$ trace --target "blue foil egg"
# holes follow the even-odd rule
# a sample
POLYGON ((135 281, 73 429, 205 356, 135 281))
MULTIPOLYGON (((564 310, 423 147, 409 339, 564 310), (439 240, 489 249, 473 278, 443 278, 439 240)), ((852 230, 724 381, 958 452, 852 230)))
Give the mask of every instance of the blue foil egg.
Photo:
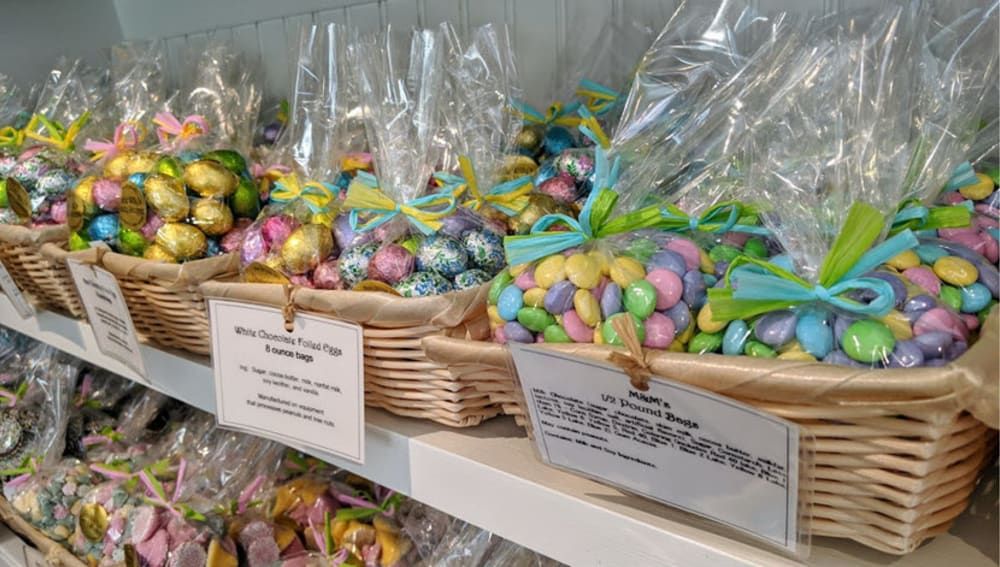
POLYGON ((417 271, 433 271, 449 279, 468 269, 469 255, 461 242, 453 238, 443 235, 437 234, 426 238, 422 241, 417 250, 417 271))
POLYGON ((402 280, 396 284, 395 288, 403 297, 421 297, 437 295, 449 292, 453 289, 452 285, 449 281, 439 274, 434 272, 415 272, 402 280))
POLYGON ((472 266, 481 270, 492 276, 499 272, 506 264, 502 237, 488 230, 476 229, 465 234, 463 241, 467 253, 472 266))
POLYGON ((552 126, 547 130, 543 140, 543 146, 545 153, 551 156, 558 156, 565 150, 574 147, 576 143, 572 133, 566 128, 559 126, 552 126))
POLYGON ((55 197, 63 195, 72 188, 76 184, 77 178, 73 173, 61 168, 52 168, 39 176, 36 185, 36 191, 44 194, 50 197, 55 197))
POLYGON ((217 239, 208 238, 206 242, 206 256, 216 256, 221 254, 222 252, 220 245, 217 239))
POLYGON ((119 227, 117 214, 104 214, 95 217, 91 222, 87 230, 90 240, 98 240, 107 241, 118 234, 119 227))
POLYGON ((140 188, 144 188, 143 187, 148 174, 140 172, 132 174, 128 178, 128 182, 131 183, 140 188))
POLYGON ((456 275, 454 282, 454 289, 461 290, 477 287, 491 281, 491 275, 481 269, 471 269, 456 275))
POLYGON ((198 152, 190 150, 186 150, 179 152, 177 157, 183 164, 187 164, 201 159, 201 154, 198 152))
POLYGON ((345 250, 342 254, 338 262, 338 267, 342 281, 347 289, 351 288, 359 282, 367 278, 368 266, 373 256, 380 246, 380 242, 370 242, 359 246, 354 246, 345 250))

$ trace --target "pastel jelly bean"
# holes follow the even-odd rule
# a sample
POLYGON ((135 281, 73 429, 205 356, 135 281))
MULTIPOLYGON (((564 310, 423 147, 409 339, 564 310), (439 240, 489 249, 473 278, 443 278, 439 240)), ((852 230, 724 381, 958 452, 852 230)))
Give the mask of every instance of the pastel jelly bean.
POLYGON ((599 283, 602 274, 598 265, 593 258, 585 254, 580 253, 574 254, 567 258, 565 265, 565 270, 569 281, 579 288, 584 289, 590 289, 594 287, 599 283))
POLYGON ((750 237, 749 233, 733 232, 727 232, 723 234, 721 241, 722 243, 742 249, 750 237))
POLYGON ((687 270, 695 270, 699 268, 701 261, 701 249, 691 241, 683 238, 678 238, 666 243, 665 249, 678 253, 685 260, 685 266, 687 270))
POLYGON ((673 320, 661 313, 653 312, 644 322, 646 335, 643 345, 649 348, 663 349, 668 347, 673 341, 676 335, 673 320))
POLYGON ((960 290, 960 310, 964 313, 975 313, 986 307, 992 299, 992 295, 987 287, 981 283, 977 282, 965 287, 960 290))
POLYGON ((709 252, 709 256, 713 262, 730 262, 740 255, 741 251, 737 247, 721 244, 713 247, 709 252))
POLYGON ((601 312, 600 305, 589 291, 580 289, 574 293, 573 302, 575 312, 586 325, 593 327, 601 321, 601 312))
POLYGON ((641 343, 645 340, 645 329, 642 322, 630 313, 621 313, 613 316, 604 322, 601 326, 601 334, 605 344, 620 346, 624 344, 614 327, 614 321, 625 316, 631 322, 638 338, 641 343))
POLYGON ((719 351, 723 342, 723 333, 715 333, 699 332, 693 336, 687 344, 687 351, 691 353, 703 354, 708 353, 713 353, 719 351))
POLYGON ((681 301, 672 307, 663 312, 674 321, 676 331, 679 333, 683 333, 691 326, 692 316, 689 307, 685 302, 681 301))
POLYGON ((523 295, 523 291, 514 285, 510 285, 504 289, 500 295, 497 306, 500 317, 507 321, 512 321, 516 319, 518 311, 524 306, 523 295))
POLYGON ((604 290, 611 281, 606 277, 602 276, 597 285, 590 289, 590 291, 599 302, 603 294, 604 290))
POLYGON ((962 303, 962 295, 958 288, 948 285, 942 285, 939 294, 940 301, 946 306, 956 311, 960 310, 962 303))
POLYGON ((896 341, 890 329, 885 325, 879 322, 870 320, 861 320, 853 323, 847 328, 840 340, 841 345, 845 353, 854 360, 864 363, 875 363, 888 360, 888 356, 895 346, 896 341))
POLYGON ((957 340, 964 340, 967 336, 960 327, 958 322, 945 308, 937 307, 927 311, 914 323, 913 327, 915 335, 921 335, 930 331, 941 331, 948 332, 951 336, 957 340))
POLYGON ((763 314, 756 322, 754 330, 754 335, 756 339, 765 344, 772 347, 776 347, 786 343, 794 338, 797 320, 796 314, 789 310, 781 310, 763 314))
POLYGON ((563 280, 550 287, 544 296, 544 306, 547 311, 553 314, 562 314, 573 308, 573 298, 577 290, 576 286, 567 280, 563 280))
POLYGON ((514 284, 523 291, 526 291, 533 288, 539 287, 534 277, 534 269, 528 269, 517 276, 514 281, 514 284))
POLYGON ((894 368, 909 368, 921 366, 924 362, 924 356, 919 344, 911 340, 897 342, 889 360, 889 367, 894 368))
POLYGON ((844 315, 837 315, 834 321, 833 329, 835 337, 839 338, 842 337, 847 328, 857 320, 855 318, 844 315))
POLYGON ((523 299, 525 305, 532 307, 544 307, 544 299, 548 291, 537 287, 536 288, 532 288, 524 292, 523 299))
POLYGON ((912 338, 913 334, 911 320, 906 314, 896 310, 892 310, 879 320, 888 327, 897 340, 906 340, 912 338))
POLYGON ((649 260, 648 265, 651 270, 659 269, 663 269, 671 271, 680 276, 684 274, 688 271, 684 257, 677 253, 671 250, 661 250, 653 255, 649 260))
POLYGON ((809 310, 802 313, 799 317, 795 329, 795 335, 803 350, 818 359, 822 359, 832 350, 834 341, 833 331, 825 313, 809 310))
POLYGON ((487 308, 487 313, 490 323, 494 325, 501 325, 506 322, 500 315, 497 306, 493 305, 489 305, 487 308))
POLYGON ((493 330, 493 339, 495 343, 502 344, 507 344, 507 339, 504 325, 501 325, 493 330))
POLYGON ((929 295, 921 294, 908 299, 904 306, 904 312, 915 312, 913 311, 923 312, 936 306, 937 303, 935 299, 929 295))
POLYGON ((684 286, 684 290, 682 294, 682 299, 691 307, 697 309, 701 307, 706 301, 706 284, 702 274, 693 270, 685 273, 682 279, 684 286))
POLYGON ((723 330, 729 322, 727 321, 717 321, 713 319, 711 304, 706 303, 699 311, 696 319, 698 327, 701 331, 708 333, 717 333, 723 330))
POLYGON ((929 359, 943 357, 952 343, 954 342, 954 338, 951 333, 943 331, 930 331, 916 335, 911 341, 920 348, 925 359, 929 359))
POLYGON ((773 358, 777 357, 777 352, 772 348, 766 344, 755 340, 749 340, 744 347, 744 354, 751 357, 760 358, 773 358))
POLYGON ((953 285, 961 287, 970 285, 978 279, 978 271, 972 263, 962 258, 955 256, 947 256, 939 259, 934 263, 933 268, 934 272, 941 280, 953 285))
POLYGON ((487 301, 489 305, 497 305, 501 292, 513 282, 513 277, 508 270, 504 270, 497 275, 491 283, 488 294, 487 301))
POLYGON ((1000 271, 997 270, 995 266, 982 266, 979 270, 979 275, 978 282, 985 286, 993 297, 1000 295, 1000 271))
POLYGON ((604 276, 608 276, 610 272, 611 263, 613 259, 608 253, 598 250, 594 250, 587 253, 587 254, 595 264, 599 272, 604 276))
POLYGON ((903 276, 907 278, 910 282, 922 288, 931 294, 936 296, 940 291, 940 281, 934 271, 924 266, 920 266, 908 269, 903 272, 903 276))
POLYGON ((635 259, 627 257, 619 257, 614 259, 610 269, 610 278, 624 290, 629 284, 636 280, 644 278, 646 274, 645 268, 635 259))
POLYGON ((566 279, 566 274, 565 267, 566 257, 558 254, 543 259, 534 269, 534 278, 538 286, 548 289, 558 282, 566 279))
POLYGON ((509 321, 504 325, 503 330, 504 335, 507 342, 533 343, 535 339, 531 331, 518 322, 514 321, 509 321))
POLYGON ((824 363, 846 366, 859 367, 863 367, 864 365, 852 359, 842 351, 836 350, 830 352, 827 356, 822 359, 824 363))
POLYGON ((979 318, 975 315, 967 313, 958 314, 966 327, 969 331, 973 331, 977 330, 980 326, 979 318))
POLYGON ((699 248, 699 262, 698 269, 702 272, 708 274, 712 273, 714 271, 715 263, 713 259, 709 256, 707 252, 699 248))
POLYGON ((517 321, 526 328, 535 332, 542 332, 547 327, 555 323, 555 318, 543 309, 535 307, 522 307, 517 313, 517 321))
POLYGON ((781 360, 797 361, 802 362, 813 362, 817 360, 815 357, 807 352, 801 351, 789 351, 778 354, 777 358, 781 360))
POLYGON ((667 309, 675 305, 680 299, 683 293, 684 285, 680 276, 676 273, 670 270, 662 268, 652 269, 646 276, 646 280, 656 289, 656 309, 661 310, 667 309))
POLYGON ((977 182, 960 188, 959 193, 967 199, 978 201, 987 198, 993 191, 994 186, 992 180, 986 175, 982 173, 976 173, 977 182))
POLYGON ((742 354, 745 345, 750 333, 746 322, 742 320, 733 320, 727 327, 723 337, 722 350, 723 354, 732 356, 742 354))
POLYGON ((907 250, 885 262, 890 266, 900 271, 915 267, 921 264, 920 257, 912 250, 907 250))
POLYGON ((562 324, 564 329, 568 335, 574 342, 583 343, 593 342, 594 333, 592 328, 585 324, 576 313, 575 311, 571 310, 564 313, 562 324))
POLYGON ((545 328, 544 333, 544 338, 547 343, 568 343, 573 342, 571 338, 567 333, 563 327, 557 324, 553 324, 545 328))
POLYGON ((612 282, 605 287, 603 292, 599 301, 603 318, 606 319, 612 315, 621 312, 623 308, 622 303, 622 292, 619 285, 612 282))
POLYGON ((627 311, 631 313, 641 320, 646 319, 655 309, 657 305, 657 291, 651 283, 645 279, 633 281, 625 290, 623 296, 623 304, 627 311))

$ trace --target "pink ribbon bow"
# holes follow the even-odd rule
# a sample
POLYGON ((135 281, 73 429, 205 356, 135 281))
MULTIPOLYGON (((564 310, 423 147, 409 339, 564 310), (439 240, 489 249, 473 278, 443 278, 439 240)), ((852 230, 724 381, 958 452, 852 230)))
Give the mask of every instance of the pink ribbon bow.
POLYGON ((145 136, 145 131, 140 124, 132 122, 123 122, 116 127, 112 140, 96 140, 88 139, 84 145, 84 149, 93 153, 92 161, 101 162, 110 159, 122 151, 136 148, 145 136))
POLYGON ((206 119, 200 115, 189 115, 182 122, 170 112, 160 112, 155 115, 153 123, 157 125, 157 135, 161 146, 168 150, 179 150, 192 140, 207 133, 209 129, 206 119))

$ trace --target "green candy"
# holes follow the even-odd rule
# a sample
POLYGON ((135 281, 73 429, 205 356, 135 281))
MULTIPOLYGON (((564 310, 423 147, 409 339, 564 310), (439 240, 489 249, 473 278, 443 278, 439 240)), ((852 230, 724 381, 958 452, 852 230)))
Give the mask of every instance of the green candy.
POLYGON ((548 327, 555 324, 555 318, 549 313, 542 308, 532 307, 522 307, 517 314, 517 319, 519 323, 528 329, 534 332, 542 332, 548 327))
POLYGON ((703 354, 717 352, 722 346, 724 339, 723 333, 713 333, 699 332, 691 339, 687 346, 688 353, 703 354))
POLYGON ((754 237, 747 240, 744 246, 743 251, 744 254, 752 258, 763 259, 767 257, 767 248, 763 240, 759 238, 754 237))
POLYGON ((68 245, 70 251, 77 251, 89 249, 89 240, 78 232, 74 232, 70 234, 68 245))
POLYGON ((749 340, 744 347, 744 353, 748 356, 759 358, 775 358, 777 355, 776 351, 764 343, 757 341, 749 340))
POLYGON ((605 343, 617 346, 623 346, 624 344, 620 337, 613 327, 613 321, 620 317, 629 317, 635 329, 637 337, 641 344, 645 339, 645 329, 643 323, 631 313, 618 313, 605 320, 601 327, 601 333, 605 343))
POLYGON ((657 297, 655 288, 650 282, 644 279, 639 279, 628 285, 623 295, 623 302, 626 310, 634 315, 640 320, 644 320, 650 316, 655 309, 656 301, 657 297))
POLYGON ((720 245, 713 246, 709 252, 709 256, 713 262, 730 262, 740 255, 740 251, 735 247, 727 245, 720 245))
POLYGON ((948 285, 941 285, 939 296, 939 299, 945 304, 950 307, 956 312, 960 312, 962 301, 961 291, 955 287, 948 285))
POLYGON ((205 153, 201 158, 216 161, 234 173, 238 175, 242 174, 247 168, 245 159, 240 153, 233 150, 216 150, 205 153))
POLYGON ((862 320, 855 322, 848 327, 841 338, 841 344, 844 351, 850 358, 856 361, 870 364, 879 361, 886 360, 895 347, 895 338, 888 326, 877 321, 869 320, 862 320))
POLYGON ((149 244, 142 234, 137 231, 123 228, 119 231, 118 240, 119 238, 118 246, 121 251, 125 254, 133 256, 142 257, 149 244))
POLYGON ((489 305, 497 305, 500 295, 505 288, 513 283, 514 279, 512 275, 505 269, 498 274, 492 281, 488 294, 487 301, 489 305))
POLYGON ((6 178, 0 180, 0 208, 8 208, 8 201, 6 183, 6 178))
POLYGON ((252 181, 241 177, 234 194, 230 198, 231 207, 235 216, 239 218, 247 218, 251 219, 256 218, 260 210, 260 195, 258 189, 252 181))
POLYGON ((561 325, 557 324, 553 324, 545 328, 543 336, 546 343, 569 343, 573 342, 561 325))
POLYGON ((180 161, 174 157, 170 156, 164 156, 157 161, 156 164, 155 169, 157 173, 170 177, 178 179, 182 177, 183 171, 180 161))
POLYGON ((647 263, 654 254, 660 250, 657 244, 648 238, 640 238, 633 241, 629 244, 627 249, 624 253, 624 255, 631 257, 643 264, 647 263))

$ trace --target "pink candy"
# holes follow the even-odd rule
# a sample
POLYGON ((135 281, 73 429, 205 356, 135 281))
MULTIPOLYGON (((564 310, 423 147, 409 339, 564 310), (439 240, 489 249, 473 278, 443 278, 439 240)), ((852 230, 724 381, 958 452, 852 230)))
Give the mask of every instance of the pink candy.
POLYGON ((964 313, 959 315, 967 328, 971 331, 975 331, 979 327, 980 323, 978 317, 972 314, 964 313))
POLYGON ((609 282, 608 277, 602 276, 597 286, 591 289, 592 294, 599 302, 609 282))
POLYGON ((147 218, 146 222, 140 230, 142 234, 147 240, 152 241, 155 237, 156 233, 164 223, 162 219, 154 213, 150 213, 147 218))
POLYGON ((935 296, 939 295, 940 291, 940 281, 931 269, 924 266, 916 266, 918 267, 909 268, 903 271, 903 276, 907 278, 911 283, 921 287, 928 292, 935 296))
POLYGON ((938 234, 941 239, 960 244, 978 253, 982 254, 986 245, 986 240, 991 238, 989 236, 981 232, 974 227, 967 228, 939 229, 938 234))
POLYGON ((119 207, 121 198, 121 186, 115 181, 108 179, 101 179, 93 183, 92 192, 92 197, 95 204, 102 209, 110 212, 117 211, 119 207))
POLYGON ((282 215, 278 215, 265 220, 262 226, 261 231, 264 239, 270 247, 274 247, 281 246, 298 224, 292 217, 282 215))
POLYGON ((321 289, 342 289, 343 285, 338 266, 337 260, 329 260, 319 264, 313 274, 313 282, 316 288, 321 289))
POLYGON ((959 192, 955 191, 953 192, 949 192, 942 195, 941 201, 949 205, 954 205, 962 202, 966 199, 959 192))
POLYGON ((726 232, 722 238, 722 243, 742 249, 747 241, 750 237, 750 234, 738 232, 726 232))
POLYGON ((929 310, 920 316, 913 325, 913 330, 914 334, 919 335, 933 331, 941 331, 948 332, 957 340, 967 341, 968 337, 968 331, 964 324, 958 316, 941 307, 937 307, 929 310))
POLYGON ((64 224, 67 220, 67 204, 65 200, 61 200, 53 203, 51 206, 49 213, 53 222, 57 224, 64 224))
POLYGON ((574 342, 581 343, 588 343, 593 342, 593 330, 583 322, 581 318, 576 314, 575 310, 570 310, 563 314, 563 326, 567 334, 574 342))
POLYGON ((644 321, 645 329, 645 339, 642 345, 651 348, 665 349, 673 342, 675 335, 675 326, 673 320, 667 316, 658 312, 654 312, 644 321))
POLYGON ((700 250, 692 241, 681 238, 677 238, 666 244, 665 248, 680 254, 684 259, 687 270, 694 270, 698 268, 700 264, 700 250))
POLYGON ((538 286, 534 278, 534 268, 529 268, 520 274, 515 278, 514 285, 523 291, 529 290, 538 286))
POLYGON ((677 274, 670 270, 659 268, 650 271, 646 276, 646 280, 653 285, 656 290, 657 299, 656 302, 656 309, 661 310, 670 308, 677 304, 681 297, 683 292, 683 283, 681 279, 677 274))
POLYGON ((502 344, 507 344, 507 339, 506 334, 502 325, 496 328, 493 332, 493 338, 495 343, 502 344))

